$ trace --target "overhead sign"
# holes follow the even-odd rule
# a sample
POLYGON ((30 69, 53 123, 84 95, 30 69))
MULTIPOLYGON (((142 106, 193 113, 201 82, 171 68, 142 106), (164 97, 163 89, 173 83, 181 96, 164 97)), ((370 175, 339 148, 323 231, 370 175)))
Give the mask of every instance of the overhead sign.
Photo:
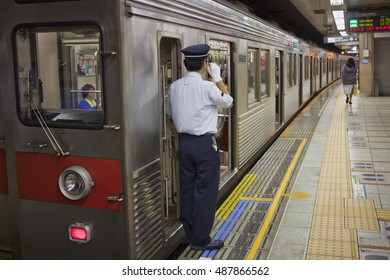
POLYGON ((352 42, 357 41, 358 39, 356 34, 352 34, 348 36, 340 36, 328 37, 324 37, 324 42, 325 44, 330 43, 335 43, 352 42))
POLYGON ((355 33, 364 32, 375 32, 390 31, 390 16, 382 16, 384 17, 380 17, 358 18, 354 18, 349 20, 349 32, 357 32, 355 33))
POLYGON ((390 9, 384 9, 380 10, 358 11, 348 11, 347 22, 349 33, 375 32, 383 32, 390 31, 390 9))

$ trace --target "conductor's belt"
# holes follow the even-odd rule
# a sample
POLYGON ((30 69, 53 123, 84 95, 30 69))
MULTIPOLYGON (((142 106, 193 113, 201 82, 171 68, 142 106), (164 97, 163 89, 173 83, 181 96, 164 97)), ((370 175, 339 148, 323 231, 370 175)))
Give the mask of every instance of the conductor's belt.
POLYGON ((215 136, 216 135, 212 133, 208 133, 200 135, 196 135, 185 133, 179 133, 180 138, 195 138, 200 139, 198 138, 203 138, 207 137, 207 138, 215 136))

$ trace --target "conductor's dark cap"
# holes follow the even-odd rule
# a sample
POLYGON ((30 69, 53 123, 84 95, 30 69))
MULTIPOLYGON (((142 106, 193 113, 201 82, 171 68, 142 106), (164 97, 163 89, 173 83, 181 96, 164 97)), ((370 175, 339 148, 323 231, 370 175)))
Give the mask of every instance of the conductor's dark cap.
POLYGON ((197 44, 195 45, 189 46, 185 48, 181 51, 185 56, 187 58, 202 58, 207 56, 210 49, 210 46, 206 44, 197 44))

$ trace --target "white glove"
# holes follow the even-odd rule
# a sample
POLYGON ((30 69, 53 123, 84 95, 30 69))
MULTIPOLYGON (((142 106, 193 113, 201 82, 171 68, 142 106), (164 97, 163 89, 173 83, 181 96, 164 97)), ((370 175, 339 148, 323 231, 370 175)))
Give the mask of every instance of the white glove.
POLYGON ((222 80, 221 75, 220 77, 220 72, 221 72, 220 68, 217 64, 213 63, 209 63, 208 68, 208 72, 210 76, 211 76, 215 83, 216 83, 222 80))

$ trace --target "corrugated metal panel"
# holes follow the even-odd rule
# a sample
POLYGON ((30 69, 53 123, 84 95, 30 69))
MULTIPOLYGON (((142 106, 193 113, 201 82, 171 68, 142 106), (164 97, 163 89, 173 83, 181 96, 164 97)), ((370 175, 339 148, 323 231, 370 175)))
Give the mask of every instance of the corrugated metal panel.
POLYGON ((275 131, 275 117, 274 108, 271 104, 270 106, 263 108, 259 109, 259 111, 243 120, 239 119, 238 124, 238 133, 239 153, 238 157, 239 161, 238 165, 241 167, 268 141, 275 131))
POLYGON ((163 219, 161 210, 163 206, 162 201, 161 185, 160 181, 161 173, 159 169, 157 170, 149 170, 149 172, 140 176, 134 185, 133 190, 133 211, 135 235, 135 255, 136 259, 152 259, 156 253, 160 251, 163 247, 163 219))

